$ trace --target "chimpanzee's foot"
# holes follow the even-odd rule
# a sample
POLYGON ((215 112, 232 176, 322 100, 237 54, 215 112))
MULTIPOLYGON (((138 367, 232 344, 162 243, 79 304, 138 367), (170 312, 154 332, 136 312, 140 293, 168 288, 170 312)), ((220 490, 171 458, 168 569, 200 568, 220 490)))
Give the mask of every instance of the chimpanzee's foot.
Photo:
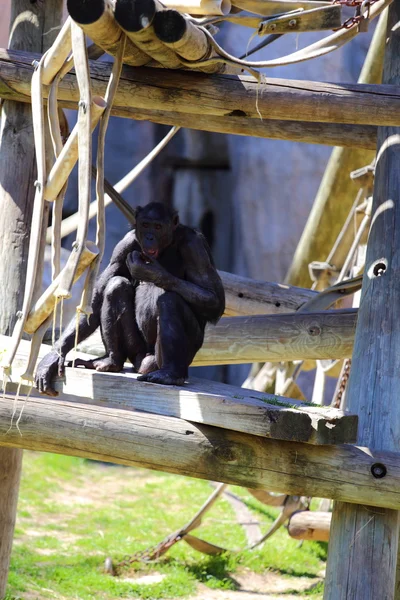
POLYGON ((175 375, 172 371, 165 369, 159 369, 159 370, 143 375, 142 375, 137 378, 138 380, 167 385, 175 385, 180 386, 184 384, 185 378, 180 376, 175 375))
POLYGON ((98 359, 87 360, 76 358, 77 359, 73 360, 66 361, 65 366, 68 367, 83 367, 87 369, 91 369, 91 370, 95 369, 94 362, 94 361, 98 359))
POLYGON ((104 357, 97 359, 93 360, 93 364, 96 371, 103 372, 118 372, 122 371, 124 365, 120 362, 115 361, 112 357, 104 357))
POLYGON ((146 375, 150 373, 158 370, 158 366, 155 355, 149 354, 143 358, 137 371, 139 373, 142 375, 146 375))

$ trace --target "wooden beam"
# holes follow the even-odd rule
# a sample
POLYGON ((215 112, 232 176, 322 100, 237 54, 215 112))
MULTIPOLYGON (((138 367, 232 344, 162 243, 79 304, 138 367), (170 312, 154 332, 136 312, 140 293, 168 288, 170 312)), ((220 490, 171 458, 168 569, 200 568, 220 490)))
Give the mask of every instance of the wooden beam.
MULTIPOLYGON (((360 419, 359 443, 380 451, 392 451, 399 448, 400 430, 400 405, 398 400, 400 381, 400 354, 397 350, 400 344, 400 332, 397 307, 400 303, 400 289, 396 278, 400 268, 400 169, 400 128, 380 127, 378 131, 378 146, 372 214, 372 223, 368 243, 364 278, 350 378, 345 398, 346 408, 358 414, 360 419)), ((381 509, 371 513, 360 499, 358 505, 350 505, 340 502, 334 505, 325 589, 325 600, 348 600, 353 597, 368 600, 383 599, 392 600, 395 596, 396 567, 399 533, 399 511, 381 509)), ((400 0, 394 0, 389 9, 383 80, 385 84, 399 85, 400 81, 400 0)), ((383 467, 375 476, 385 475, 383 467)))
MULTIPOLYGON (((175 418, 46 398, 31 398, 26 402, 19 426, 21 435, 15 426, 10 430, 10 421, 14 400, 13 396, 7 395, 0 403, 0 445, 78 456, 126 465, 138 466, 253 488, 258 488, 298 495, 324 497, 350 502, 361 502, 368 506, 383 506, 396 509, 400 508, 400 454, 374 451, 349 445, 323 446, 265 439, 255 436, 193 423, 175 418), (387 476, 377 480, 372 474, 379 462, 386 466, 387 476)), ((22 399, 17 402, 17 416, 24 403, 22 399)))
MULTIPOLYGON (((295 400, 192 377, 183 388, 150 384, 136 380, 137 376, 128 365, 125 373, 102 373, 81 368, 67 368, 65 377, 55 379, 55 389, 61 394, 59 398, 69 401, 86 401, 97 405, 126 410, 139 410, 155 414, 177 417, 198 423, 206 424, 260 436, 318 444, 337 444, 354 442, 357 434, 357 417, 329 407, 322 408, 295 400)), ((25 356, 29 349, 27 342, 23 342, 17 360, 13 366, 12 381, 7 384, 7 391, 16 391, 20 375, 24 372, 25 356)), ((48 347, 42 345, 40 358, 48 352, 48 347)))
MULTIPOLYGON (((325 311, 318 313, 303 313, 266 315, 245 317, 222 318, 217 325, 207 327, 204 344, 195 357, 192 366, 202 366, 228 364, 240 364, 271 361, 275 362, 299 360, 332 359, 348 358, 352 356, 357 313, 356 309, 325 311)), ((98 331, 88 339, 80 343, 79 348, 84 352, 100 356, 104 354, 104 347, 98 331)))
POLYGON ((258 137, 262 138, 277 139, 331 146, 342 146, 350 148, 360 148, 370 150, 375 150, 377 126, 361 125, 352 125, 295 121, 283 121, 264 118, 261 122, 260 118, 249 118, 245 115, 241 115, 240 111, 231 116, 217 117, 198 114, 194 120, 191 115, 175 112, 141 110, 118 108, 119 116, 139 120, 145 120, 166 125, 179 125, 186 128, 219 133, 258 137))
MULTIPOLYGON (((310 286, 309 264, 313 261, 325 261, 330 253, 350 211, 360 186, 358 181, 354 181, 350 177, 351 172, 372 162, 375 154, 376 144, 372 148, 352 149, 341 147, 334 148, 328 163, 302 235, 297 247, 290 267, 284 281, 305 287, 310 286)), ((381 84, 386 33, 387 10, 380 17, 367 55, 359 79, 359 83, 372 84, 381 84)), ((333 265, 339 273, 354 238, 354 225, 349 230, 349 234, 341 244, 341 252, 336 252, 333 265)))
POLYGON ((269 361, 273 362, 290 361, 302 359, 343 358, 351 357, 357 313, 354 309, 335 311, 326 311, 319 313, 299 313, 283 315, 269 315, 220 319, 218 325, 207 327, 204 345, 195 357, 194 365, 229 364, 251 363, 269 361))
MULTIPOLYGON (((192 115, 199 114, 224 117, 237 114, 256 119, 262 118, 315 122, 379 125, 400 125, 400 86, 390 85, 339 84, 267 78, 260 84, 251 77, 228 75, 216 75, 212 77, 187 71, 124 67, 114 104, 114 115, 122 108, 142 110, 169 111, 192 115)), ((30 101, 30 81, 33 70, 32 63, 33 55, 0 50, 0 97, 30 101)), ((91 62, 92 91, 94 95, 104 96, 107 81, 111 71, 111 64, 104 62, 91 62)), ((60 82, 58 95, 62 106, 67 102, 77 103, 80 99, 75 75, 71 72, 60 82)))
POLYGON ((314 511, 301 511, 293 514, 290 519, 288 525, 288 533, 292 538, 302 540, 317 541, 321 541, 325 542, 329 541, 330 528, 332 515, 330 512, 314 511))
POLYGON ((242 316, 268 314, 278 314, 291 312, 295 312, 306 302, 317 295, 318 293, 308 289, 298 288, 288 285, 256 280, 222 271, 218 271, 224 285, 226 305, 224 316, 242 316))

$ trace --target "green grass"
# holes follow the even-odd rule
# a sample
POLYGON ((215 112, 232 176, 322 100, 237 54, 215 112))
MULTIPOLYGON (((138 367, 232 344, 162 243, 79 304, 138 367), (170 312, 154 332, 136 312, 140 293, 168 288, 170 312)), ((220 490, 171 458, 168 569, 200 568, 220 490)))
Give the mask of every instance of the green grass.
MULTIPOLYGON (((269 570, 287 577, 300 576, 310 578, 310 589, 315 577, 323 568, 326 557, 326 545, 307 542, 300 547, 299 542, 290 539, 285 529, 280 530, 260 549, 229 553, 216 557, 208 557, 195 551, 182 541, 178 543, 155 564, 135 563, 132 567, 123 569, 119 578, 103 573, 104 558, 111 556, 115 562, 130 554, 154 545, 189 520, 212 491, 208 482, 138 469, 107 465, 64 456, 25 452, 14 545, 11 564, 7 600, 58 600, 110 600, 120 598, 160 599, 195 596, 199 582, 211 588, 236 589, 235 575, 245 570, 263 574, 269 570), (148 584, 135 583, 136 578, 155 573, 166 576, 161 582, 148 584)), ((233 550, 240 550, 246 547, 245 535, 227 501, 222 498, 208 512, 201 527, 193 533, 206 540, 233 550)), ((231 488, 244 499, 265 532, 279 511, 262 505, 242 488, 231 488)), ((302 593, 298 596, 321 598, 321 585, 302 593)), ((295 594, 296 580, 291 578, 291 585, 295 594)))

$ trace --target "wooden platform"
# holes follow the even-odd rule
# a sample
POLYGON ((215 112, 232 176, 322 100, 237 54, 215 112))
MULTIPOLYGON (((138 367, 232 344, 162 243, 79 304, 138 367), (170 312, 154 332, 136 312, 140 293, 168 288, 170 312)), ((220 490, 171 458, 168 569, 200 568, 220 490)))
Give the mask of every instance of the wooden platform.
MULTIPOLYGON (((295 400, 219 383, 193 378, 182 387, 160 385, 137 381, 136 376, 128 365, 125 373, 101 373, 81 368, 66 368, 66 378, 56 380, 55 387, 60 394, 60 400, 84 402, 117 409, 142 411, 160 415, 175 417, 194 422, 269 438, 318 444, 338 444, 355 442, 357 435, 357 415, 344 414, 341 410, 315 406, 295 400)), ((25 370, 29 342, 22 342, 15 361, 12 373, 13 384, 7 384, 7 391, 15 391, 20 376, 25 370)), ((42 346, 40 356, 49 352, 49 346, 42 346)), ((7 344, 7 338, 2 335, 1 344, 7 344)))

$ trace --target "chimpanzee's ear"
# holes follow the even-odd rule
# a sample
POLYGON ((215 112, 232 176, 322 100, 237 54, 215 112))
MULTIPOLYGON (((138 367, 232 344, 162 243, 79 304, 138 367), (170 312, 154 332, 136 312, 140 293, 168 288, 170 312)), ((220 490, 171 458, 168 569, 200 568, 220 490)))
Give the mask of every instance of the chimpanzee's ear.
POLYGON ((136 226, 136 222, 138 215, 142 209, 142 207, 140 206, 136 206, 138 207, 135 207, 134 212, 135 220, 135 224, 136 226))
POLYGON ((172 222, 175 229, 179 224, 179 218, 178 211, 174 211, 173 214, 172 218, 172 222))

